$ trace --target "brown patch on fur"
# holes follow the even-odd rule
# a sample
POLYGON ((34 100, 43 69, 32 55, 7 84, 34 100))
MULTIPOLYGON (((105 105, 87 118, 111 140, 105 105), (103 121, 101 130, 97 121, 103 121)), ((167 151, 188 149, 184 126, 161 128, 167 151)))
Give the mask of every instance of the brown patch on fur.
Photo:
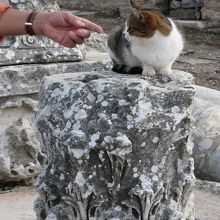
POLYGON ((160 32, 166 36, 170 36, 169 35, 172 30, 172 26, 169 20, 167 19, 169 18, 167 18, 158 11, 154 10, 154 13, 157 19, 157 28, 160 32))
POLYGON ((128 31, 130 35, 138 36, 141 37, 145 37, 149 38, 153 36, 157 30, 161 33, 166 36, 170 36, 169 35, 172 30, 172 26, 170 22, 165 16, 161 14, 159 10, 153 9, 145 9, 138 5, 133 1, 130 1, 130 2, 133 12, 128 19, 128 31))
POLYGON ((148 37, 148 38, 153 36, 155 32, 155 29, 152 28, 149 23, 143 23, 141 19, 137 19, 135 15, 131 14, 129 18, 127 23, 128 27, 128 32, 130 35, 142 37, 148 37))

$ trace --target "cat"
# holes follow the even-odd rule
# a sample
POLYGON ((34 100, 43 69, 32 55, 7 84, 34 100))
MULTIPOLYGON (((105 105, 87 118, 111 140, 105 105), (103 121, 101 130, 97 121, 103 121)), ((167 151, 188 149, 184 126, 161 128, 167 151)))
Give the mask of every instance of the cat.
POLYGON ((108 38, 108 52, 113 62, 113 66, 112 70, 119 73, 136 74, 141 74, 142 72, 141 62, 132 54, 130 46, 130 43, 125 39, 124 34, 124 28, 117 26, 119 27, 115 27, 109 35, 108 38))
POLYGON ((108 42, 108 47, 110 56, 113 61, 113 69, 117 72, 127 73, 134 72, 138 69, 137 74, 141 70, 143 75, 150 76, 157 74, 165 75, 169 75, 172 73, 171 66, 180 54, 184 46, 184 38, 172 19, 165 17, 159 10, 152 8, 144 8, 136 3, 132 0, 130 0, 130 4, 132 12, 126 21, 124 28, 118 28, 109 35, 108 42), (134 71, 131 70, 135 67, 134 71))

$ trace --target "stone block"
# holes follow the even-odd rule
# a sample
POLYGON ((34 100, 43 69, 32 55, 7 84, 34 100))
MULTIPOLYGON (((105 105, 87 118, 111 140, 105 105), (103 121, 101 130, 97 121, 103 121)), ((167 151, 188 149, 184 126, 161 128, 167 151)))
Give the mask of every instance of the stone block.
POLYGON ((47 219, 76 219, 80 220, 89 219, 118 219, 122 220, 147 219, 187 219, 192 217, 191 189, 194 183, 192 151, 192 145, 188 140, 191 124, 191 117, 189 113, 189 107, 195 94, 192 85, 192 76, 184 72, 173 71, 172 78, 162 76, 148 77, 140 76, 122 75, 111 72, 93 72, 58 75, 45 78, 39 96, 39 111, 36 118, 36 122, 43 139, 48 157, 48 165, 38 179, 37 186, 40 196, 35 202, 35 209, 38 220, 47 219))
POLYGON ((220 1, 216 0, 204 0, 204 6, 201 11, 202 11, 202 18, 205 20, 211 21, 215 24, 212 25, 215 27, 220 27, 220 1))
POLYGON ((212 27, 220 27, 220 10, 218 11, 217 11, 213 9, 206 9, 205 7, 201 9, 202 17, 203 19, 207 21, 211 21, 212 23, 212 27))
POLYGON ((51 75, 55 75, 59 74, 70 73, 74 74, 75 72, 88 71, 106 71, 111 69, 112 63, 110 60, 96 61, 92 61, 86 60, 88 61, 76 62, 67 62, 46 64, 36 64, 26 65, 10 66, 2 67, 0 68, 1 72, 0 77, 0 98, 9 96, 26 95, 34 94, 38 93, 42 82, 43 77, 51 75))
POLYGON ((173 0, 172 0, 170 4, 170 9, 182 8, 180 7, 182 6, 181 1, 173 0))
POLYGON ((1 149, 0 147, 0 167, 1 165, 0 174, 0 182, 12 182, 27 181, 31 182, 41 172, 46 163, 46 156, 41 148, 41 144, 36 137, 37 137, 37 132, 34 128, 30 121, 24 118, 20 118, 20 119, 7 129, 6 132, 7 144, 1 149))
POLYGON ((177 8, 179 9, 170 10, 169 13, 170 16, 177 19, 190 20, 194 20, 196 17, 195 13, 195 9, 189 9, 177 8))
POLYGON ((204 4, 204 0, 183 0, 181 1, 182 3, 182 8, 199 8, 203 7, 204 4))
POLYGON ((218 0, 204 0, 204 7, 207 9, 215 10, 216 11, 220 11, 220 1, 218 0))
MULTIPOLYGON (((208 101, 203 100, 201 95, 200 98, 196 98, 192 106, 191 105, 192 114, 195 120, 195 128, 192 134, 192 138, 194 145, 193 155, 195 162, 195 175, 199 178, 205 180, 209 180, 213 181, 220 182, 220 172, 219 168, 220 164, 220 105, 216 105, 208 101)), ((215 99, 213 101, 218 101, 214 97, 209 100, 215 99)))
POLYGON ((4 45, 0 46, 0 66, 11 65, 23 64, 42 63, 52 63, 64 61, 68 62, 69 61, 74 62, 83 60, 85 55, 80 47, 76 48, 65 48, 44 37, 33 37, 24 35, 26 36, 19 36, 15 39, 11 38, 11 43, 7 47, 4 45))

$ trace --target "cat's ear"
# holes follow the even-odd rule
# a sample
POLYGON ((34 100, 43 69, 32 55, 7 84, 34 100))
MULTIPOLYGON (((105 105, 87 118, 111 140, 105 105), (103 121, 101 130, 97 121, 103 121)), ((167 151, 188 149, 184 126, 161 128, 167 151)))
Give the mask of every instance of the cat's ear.
POLYGON ((130 6, 132 10, 134 15, 139 19, 143 17, 140 9, 142 8, 138 5, 132 0, 130 0, 130 6))

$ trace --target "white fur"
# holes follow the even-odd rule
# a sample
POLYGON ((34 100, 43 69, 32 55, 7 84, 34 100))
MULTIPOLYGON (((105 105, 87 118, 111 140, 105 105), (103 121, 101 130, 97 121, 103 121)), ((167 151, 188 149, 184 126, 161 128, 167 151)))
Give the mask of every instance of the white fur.
POLYGON ((181 52, 183 48, 184 44, 183 39, 181 35, 173 21, 169 19, 172 25, 172 30, 169 36, 165 36, 157 30, 152 38, 143 38, 129 35, 127 31, 127 24, 124 33, 126 38, 131 44, 131 50, 134 55, 141 61, 142 66, 144 75, 153 75, 157 73, 159 74, 168 75, 172 72, 171 67, 173 63, 177 58, 181 52))

